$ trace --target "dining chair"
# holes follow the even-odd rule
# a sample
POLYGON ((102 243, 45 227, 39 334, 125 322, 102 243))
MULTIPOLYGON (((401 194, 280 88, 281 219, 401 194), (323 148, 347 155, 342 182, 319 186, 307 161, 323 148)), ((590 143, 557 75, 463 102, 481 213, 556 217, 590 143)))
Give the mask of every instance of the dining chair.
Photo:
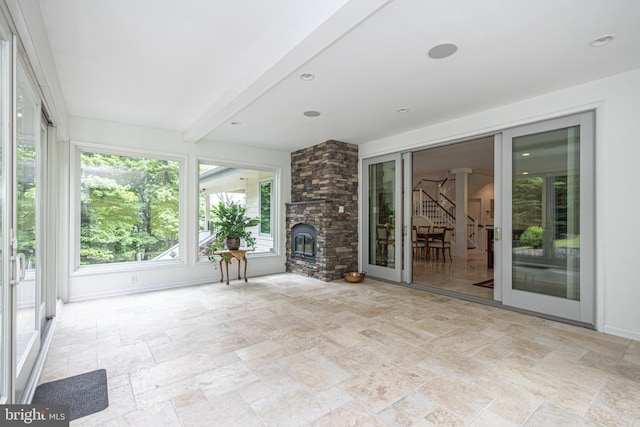
POLYGON ((425 254, 426 258, 426 250, 427 250, 425 234, 421 234, 419 231, 419 227, 414 225, 412 228, 412 240, 414 256, 418 256, 420 254, 425 254))
POLYGON ((428 249, 427 260, 429 257, 429 252, 433 249, 436 253, 436 259, 440 259, 438 258, 441 251, 443 258, 443 262, 446 262, 445 251, 448 251, 449 257, 452 263, 451 250, 451 237, 453 229, 446 227, 434 227, 434 231, 430 234, 431 238, 428 242, 428 249))

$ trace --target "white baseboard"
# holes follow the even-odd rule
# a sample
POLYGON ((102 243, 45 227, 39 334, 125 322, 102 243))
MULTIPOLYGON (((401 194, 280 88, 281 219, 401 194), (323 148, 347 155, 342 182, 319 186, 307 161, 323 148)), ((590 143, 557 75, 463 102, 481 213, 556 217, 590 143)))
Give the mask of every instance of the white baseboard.
POLYGON ((619 336, 625 338, 632 339, 640 342, 640 331, 633 331, 621 328, 610 326, 605 325, 603 331, 608 334, 619 336))

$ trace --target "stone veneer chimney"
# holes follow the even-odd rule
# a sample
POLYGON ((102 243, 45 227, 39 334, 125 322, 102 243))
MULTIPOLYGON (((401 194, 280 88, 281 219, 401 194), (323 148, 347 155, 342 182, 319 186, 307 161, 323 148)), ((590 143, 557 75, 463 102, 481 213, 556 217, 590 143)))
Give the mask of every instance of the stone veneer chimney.
POLYGON ((358 267, 358 149, 357 145, 330 140, 317 145, 293 152, 291 156, 291 173, 292 177, 291 202, 287 204, 286 215, 287 237, 287 252, 286 271, 296 273, 326 281, 341 279, 346 271, 357 271, 358 267), (316 259, 293 258, 292 253, 291 229, 298 224, 308 224, 316 229, 316 259))

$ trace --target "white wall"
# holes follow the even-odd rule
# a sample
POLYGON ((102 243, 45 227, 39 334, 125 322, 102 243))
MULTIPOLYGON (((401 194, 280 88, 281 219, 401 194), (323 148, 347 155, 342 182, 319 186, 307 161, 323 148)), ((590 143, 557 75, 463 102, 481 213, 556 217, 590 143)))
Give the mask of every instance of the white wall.
MULTIPOLYGON (((61 294, 65 300, 76 300, 110 294, 121 294, 161 288, 214 282, 213 286, 220 286, 218 273, 208 261, 200 261, 197 252, 197 228, 198 159, 217 164, 252 166, 256 168, 269 168, 279 170, 273 186, 277 189, 277 197, 274 202, 277 209, 276 235, 281 237, 276 244, 277 253, 252 256, 248 262, 248 277, 285 272, 285 217, 284 204, 290 201, 290 153, 235 146, 208 141, 197 143, 185 143, 181 133, 111 122, 75 117, 69 117, 69 135, 72 142, 97 144, 101 146, 118 147, 127 150, 139 150, 143 152, 186 157, 185 178, 188 186, 182 226, 185 232, 180 237, 185 249, 183 262, 169 262, 165 264, 149 263, 128 263, 124 265, 110 265, 106 268, 90 267, 75 269, 74 264, 75 254, 71 253, 73 245, 68 241, 62 250, 69 254, 68 277, 61 294), (133 275, 137 283, 130 283, 133 275)), ((60 163, 63 178, 69 179, 69 188, 61 194, 61 199, 68 199, 73 185, 70 156, 67 149, 67 156, 61 156, 60 163)), ((69 218, 69 236, 74 236, 74 228, 78 221, 74 200, 70 200, 64 218, 69 218)))
POLYGON ((484 181, 484 179, 488 179, 492 182, 486 184, 481 188, 477 191, 469 195, 469 199, 480 199, 481 203, 480 208, 481 213, 480 217, 476 218, 481 224, 486 225, 493 225, 494 219, 491 215, 491 200, 493 200, 495 196, 495 192, 493 180, 486 177, 482 177, 484 181))
POLYGON ((408 151, 447 141, 458 141, 520 125, 588 110, 596 110, 596 311, 596 328, 601 331, 640 340, 640 285, 634 267, 640 259, 638 218, 640 211, 640 180, 636 175, 640 154, 637 123, 640 116, 640 69, 630 72, 572 87, 454 120, 371 142, 360 146, 360 157, 365 158, 400 151, 408 151))

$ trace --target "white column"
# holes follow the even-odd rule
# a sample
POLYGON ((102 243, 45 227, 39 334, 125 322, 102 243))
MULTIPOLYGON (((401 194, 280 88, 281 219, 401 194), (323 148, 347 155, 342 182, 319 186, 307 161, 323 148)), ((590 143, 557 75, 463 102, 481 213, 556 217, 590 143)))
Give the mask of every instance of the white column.
POLYGON ((456 241, 452 251, 455 256, 467 258, 467 226, 468 204, 468 175, 473 172, 471 168, 458 168, 450 171, 455 176, 456 184, 456 195, 455 199, 456 207, 456 222, 455 229, 456 241))

